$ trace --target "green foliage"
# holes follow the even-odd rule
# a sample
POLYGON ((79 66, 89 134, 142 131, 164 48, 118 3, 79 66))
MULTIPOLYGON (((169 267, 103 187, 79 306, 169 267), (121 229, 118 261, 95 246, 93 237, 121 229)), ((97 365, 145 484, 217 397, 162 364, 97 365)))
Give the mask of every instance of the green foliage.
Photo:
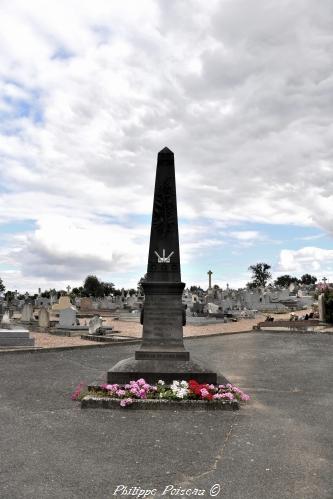
POLYGON ((87 295, 88 296, 96 297, 100 297, 104 296, 104 292, 102 282, 94 275, 88 275, 85 280, 83 285, 84 291, 87 295))
POLYGON ((0 294, 5 292, 5 288, 6 289, 1 278, 0 279, 0 294))
POLYGON ((15 296, 14 292, 10 291, 7 291, 5 294, 5 298, 7 302, 11 302, 13 300, 15 296))
POLYGON ((254 265, 252 265, 247 269, 252 271, 252 280, 251 282, 247 284, 248 288, 251 289, 259 287, 265 287, 267 283, 271 278, 271 274, 268 270, 272 267, 266 263, 258 263, 254 265))
POLYGON ((312 285, 316 283, 317 282, 317 278, 316 277, 309 274, 304 274, 301 278, 300 282, 303 284, 308 285, 312 285))
POLYGON ((300 282, 297 278, 289 275, 281 275, 283 276, 279 276, 274 282, 275 287, 276 286, 283 287, 290 287, 288 286, 292 283, 294 283, 296 284, 300 282))
POLYGON ((85 280, 83 287, 73 288, 72 293, 76 296, 91 296, 96 298, 99 297, 108 296, 111 294, 115 294, 115 288, 114 283, 110 282, 103 282, 98 279, 95 275, 88 275, 85 280))
POLYGON ((138 282, 137 287, 138 291, 142 294, 144 294, 144 292, 142 284, 146 279, 147 277, 147 272, 143 277, 142 276, 138 282))
POLYGON ((325 313, 325 318, 326 322, 331 323, 333 323, 333 289, 331 288, 327 288, 324 293, 325 313))
POLYGON ((105 282, 102 282, 101 284, 103 288, 103 290, 104 296, 108 296, 112 294, 113 294, 115 287, 114 283, 110 282, 109 283, 105 282))

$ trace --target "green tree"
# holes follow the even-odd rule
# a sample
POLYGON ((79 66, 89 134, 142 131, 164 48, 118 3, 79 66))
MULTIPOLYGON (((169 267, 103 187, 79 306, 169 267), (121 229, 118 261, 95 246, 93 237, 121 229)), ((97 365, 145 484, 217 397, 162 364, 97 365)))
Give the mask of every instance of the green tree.
POLYGON ((289 275, 281 275, 283 276, 279 276, 274 282, 275 287, 276 286, 283 287, 289 287, 290 284, 293 283, 297 284, 300 281, 295 277, 293 277, 289 275))
POLYGON ((250 289, 260 287, 265 287, 272 276, 269 270, 272 267, 266 263, 258 263, 254 265, 252 265, 247 269, 252 271, 252 281, 247 284, 247 287, 250 289))
POLYGON ((300 283, 307 285, 312 285, 316 283, 317 282, 317 278, 316 277, 311 275, 307 273, 301 277, 300 283))
POLYGON ((327 288, 324 293, 325 313, 325 321, 331 324, 333 323, 333 289, 331 288, 327 288))
POLYGON ((115 287, 114 283, 110 282, 103 282, 101 283, 103 290, 104 297, 105 296, 110 296, 108 295, 113 294, 115 287))
POLYGON ((83 287, 88 296, 98 297, 102 297, 104 294, 103 285, 95 275, 88 275, 85 280, 84 283, 83 287))
POLYGON ((144 294, 143 285, 142 287, 142 282, 146 282, 145 281, 147 277, 147 272, 143 277, 142 276, 138 282, 137 287, 138 291, 142 294, 144 294))
POLYGON ((1 278, 0 279, 0 294, 5 292, 5 288, 6 289, 1 278))
POLYGON ((5 294, 4 297, 5 295, 5 300, 8 302, 12 302, 12 301, 14 298, 15 297, 14 292, 8 290, 5 294))

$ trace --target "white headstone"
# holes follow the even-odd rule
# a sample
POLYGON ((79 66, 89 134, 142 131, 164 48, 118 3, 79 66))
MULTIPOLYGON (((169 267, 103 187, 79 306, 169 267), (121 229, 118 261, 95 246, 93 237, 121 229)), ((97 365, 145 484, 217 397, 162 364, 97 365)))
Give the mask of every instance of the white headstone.
POLYGON ((50 321, 49 318, 49 313, 44 307, 40 309, 39 314, 38 320, 40 329, 41 328, 48 328, 49 326, 50 321))
POLYGON ((21 320, 23 322, 30 322, 32 318, 33 314, 33 309, 32 304, 28 303, 26 303, 23 307, 22 311, 21 320))
POLYGON ((325 321, 325 306, 324 297, 324 293, 323 293, 319 295, 318 300, 318 304, 319 320, 321 321, 325 321))
POLYGON ((5 325, 10 324, 10 316, 8 311, 6 311, 3 316, 1 322, 1 324, 5 325))
POLYGON ((76 310, 73 306, 69 307, 70 308, 60 310, 59 319, 59 327, 64 328, 71 328, 76 325, 76 310))
POLYGON ((96 315, 89 321, 89 334, 91 335, 95 334, 98 329, 102 327, 103 327, 103 322, 102 318, 96 315))
POLYGON ((211 313, 218 313, 219 309, 219 306, 213 303, 209 302, 207 305, 208 312, 211 313))

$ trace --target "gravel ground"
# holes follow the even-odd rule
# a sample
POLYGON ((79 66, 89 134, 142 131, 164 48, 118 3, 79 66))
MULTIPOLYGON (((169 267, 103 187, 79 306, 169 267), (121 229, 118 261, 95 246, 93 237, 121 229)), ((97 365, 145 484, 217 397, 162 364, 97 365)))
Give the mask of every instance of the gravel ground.
MULTIPOLYGON (((202 336, 206 335, 226 333, 237 333, 241 331, 251 331, 253 326, 259 322, 264 320, 267 314, 258 314, 256 319, 242 319, 238 322, 234 322, 213 324, 196 326, 192 325, 188 325, 184 327, 184 337, 202 336)), ((29 334, 35 338, 35 346, 43 348, 69 347, 83 345, 96 344, 96 342, 81 339, 80 337, 66 337, 51 335, 46 333, 32 332, 29 334)), ((116 321, 112 318, 107 318, 104 325, 111 326, 122 334, 128 336, 135 338, 141 338, 142 334, 142 326, 136 322, 116 321)), ((271 314, 277 319, 289 319, 290 313, 285 314, 271 314)), ((308 311, 301 311, 299 315, 306 313, 308 311)))

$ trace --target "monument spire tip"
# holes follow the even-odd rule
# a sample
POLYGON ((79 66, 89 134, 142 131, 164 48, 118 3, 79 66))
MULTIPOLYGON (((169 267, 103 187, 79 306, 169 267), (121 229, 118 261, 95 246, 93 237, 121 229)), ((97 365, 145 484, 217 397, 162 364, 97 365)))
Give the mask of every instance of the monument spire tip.
POLYGON ((173 156, 173 153, 168 147, 164 147, 158 154, 172 154, 173 156))

